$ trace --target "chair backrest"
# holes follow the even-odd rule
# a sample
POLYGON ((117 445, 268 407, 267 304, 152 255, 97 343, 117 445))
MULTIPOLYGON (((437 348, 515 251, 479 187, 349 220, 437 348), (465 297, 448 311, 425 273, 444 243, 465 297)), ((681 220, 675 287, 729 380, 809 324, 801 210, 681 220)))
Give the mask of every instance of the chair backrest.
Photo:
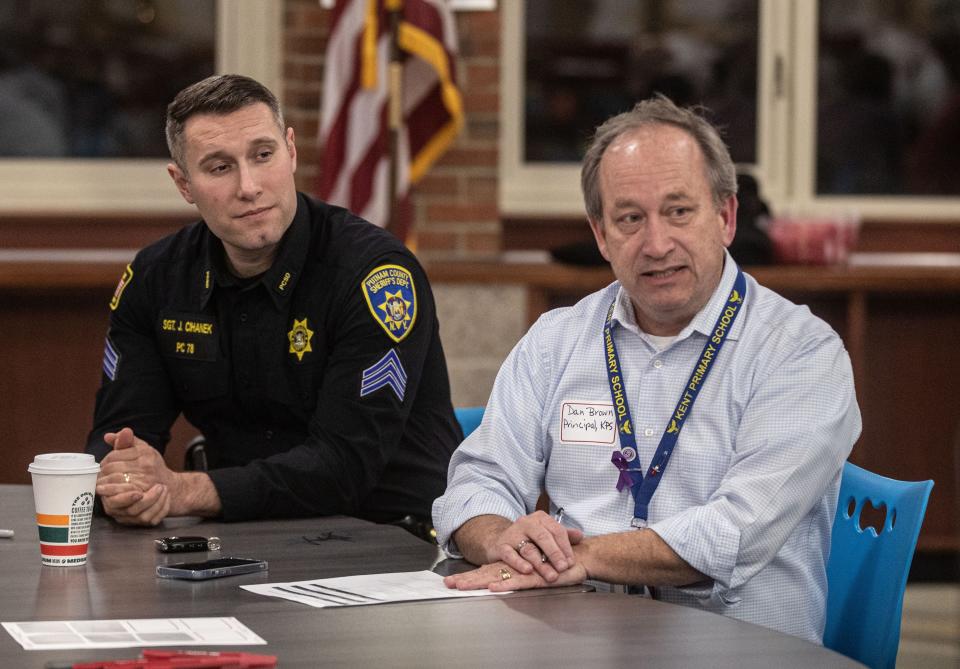
POLYGON ((484 407, 481 406, 477 407, 471 407, 455 408, 455 415, 461 427, 465 438, 477 428, 481 422, 484 411, 484 407))
POLYGON ((843 470, 836 515, 832 529, 830 554, 827 569, 828 591, 824 645, 875 669, 894 668, 899 644, 903 597, 909 570, 931 490, 934 481, 907 482, 886 478, 847 462, 843 470), (868 500, 874 508, 886 507, 886 515, 879 536, 873 527, 862 528, 861 514, 868 500))

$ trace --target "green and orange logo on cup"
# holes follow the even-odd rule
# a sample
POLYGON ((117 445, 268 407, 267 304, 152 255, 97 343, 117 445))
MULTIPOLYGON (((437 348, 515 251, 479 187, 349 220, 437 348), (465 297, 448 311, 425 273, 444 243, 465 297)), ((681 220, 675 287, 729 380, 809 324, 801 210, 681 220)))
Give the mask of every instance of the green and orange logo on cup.
POLYGON ((73 566, 86 564, 94 501, 94 490, 99 467, 92 455, 77 453, 51 453, 37 455, 28 468, 32 477, 42 564, 52 566, 73 566))
POLYGON ((53 559, 66 558, 63 564, 72 564, 71 558, 84 558, 73 564, 79 564, 84 561, 88 550, 89 533, 93 507, 93 493, 83 492, 71 504, 70 513, 65 515, 45 514, 36 514, 42 558, 53 559))

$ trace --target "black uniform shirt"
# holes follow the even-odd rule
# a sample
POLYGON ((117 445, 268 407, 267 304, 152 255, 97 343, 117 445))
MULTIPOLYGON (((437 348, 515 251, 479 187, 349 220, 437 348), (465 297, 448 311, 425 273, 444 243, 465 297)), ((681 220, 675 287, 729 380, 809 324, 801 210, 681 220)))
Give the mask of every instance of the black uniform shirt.
POLYGON ((345 513, 384 523, 409 514, 429 519, 432 501, 443 493, 449 457, 462 437, 451 407, 448 379, 432 294, 425 274, 411 253, 388 233, 341 209, 299 194, 297 212, 271 268, 258 278, 241 280, 227 272, 222 244, 201 220, 139 252, 114 294, 105 352, 103 383, 97 395, 93 428, 86 449, 100 460, 109 451, 102 434, 127 426, 162 453, 169 439, 171 425, 181 412, 206 437, 210 476, 221 498, 224 520, 345 513))

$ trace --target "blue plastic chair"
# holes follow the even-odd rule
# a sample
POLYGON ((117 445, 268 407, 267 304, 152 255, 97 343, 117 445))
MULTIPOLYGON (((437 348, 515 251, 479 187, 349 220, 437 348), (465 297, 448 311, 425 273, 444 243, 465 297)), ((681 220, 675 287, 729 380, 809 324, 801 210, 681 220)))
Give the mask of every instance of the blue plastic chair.
POLYGON ((847 462, 843 470, 836 515, 832 529, 830 558, 827 567, 828 592, 824 646, 863 663, 873 669, 894 668, 899 644, 903 597, 909 571, 931 490, 934 481, 907 482, 886 478, 847 462), (868 499, 876 509, 885 504, 887 512, 879 536, 873 527, 861 528, 861 514, 868 499))
POLYGON ((459 422, 465 438, 477 428, 481 422, 484 412, 485 407, 473 407, 455 408, 455 417, 459 422))

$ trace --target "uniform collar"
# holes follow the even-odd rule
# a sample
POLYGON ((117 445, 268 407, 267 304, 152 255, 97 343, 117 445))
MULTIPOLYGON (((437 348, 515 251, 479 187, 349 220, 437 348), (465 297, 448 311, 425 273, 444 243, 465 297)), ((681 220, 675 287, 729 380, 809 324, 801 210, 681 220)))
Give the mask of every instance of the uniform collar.
MULTIPOLYGON (((257 283, 262 284, 274 302, 275 306, 279 309, 289 300, 302 273, 309 249, 310 230, 309 215, 304 196, 297 192, 297 208, 293 221, 281 241, 278 254, 270 268, 262 274, 257 283)), ((204 260, 200 267, 201 309, 207 305, 215 286, 227 287, 237 285, 239 280, 227 270, 222 242, 207 229, 204 238, 202 256, 204 260)))
MULTIPOLYGON (((683 340, 695 332, 707 335, 711 334, 723 308, 725 307, 736 279, 738 267, 729 252, 725 251, 724 268, 719 282, 707 303, 677 335, 676 340, 683 340)), ((617 291, 612 320, 632 332, 643 334, 636 321, 633 305, 621 284, 617 291)), ((737 339, 743 326, 743 319, 737 319, 728 335, 729 339, 737 339)))

